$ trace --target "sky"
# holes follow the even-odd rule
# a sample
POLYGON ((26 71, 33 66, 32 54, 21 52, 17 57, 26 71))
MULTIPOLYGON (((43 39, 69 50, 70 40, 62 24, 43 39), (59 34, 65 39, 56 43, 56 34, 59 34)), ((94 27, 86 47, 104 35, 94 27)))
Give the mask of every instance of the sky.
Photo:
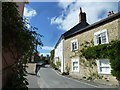
MULTIPOLYGON (((100 20, 106 18, 109 11, 114 11, 112 12, 117 13, 118 11, 118 2, 81 2, 78 0, 71 0, 67 2, 63 2, 62 0, 58 0, 55 2, 30 2, 30 3, 25 5, 24 10, 24 18, 30 19, 29 20, 28 22, 32 25, 30 26, 34 26, 38 28, 37 33, 39 33, 45 37, 41 37, 41 39, 44 45, 41 49, 39 45, 38 48, 37 48, 39 52, 40 53, 45 55, 49 53, 50 53, 51 50, 53 50, 57 42, 61 35, 77 24, 79 23, 79 18, 80 6, 82 9, 82 11, 86 13, 87 21, 90 24, 92 24, 99 21, 100 20)), ((28 27, 29 29, 29 24, 28 27)))

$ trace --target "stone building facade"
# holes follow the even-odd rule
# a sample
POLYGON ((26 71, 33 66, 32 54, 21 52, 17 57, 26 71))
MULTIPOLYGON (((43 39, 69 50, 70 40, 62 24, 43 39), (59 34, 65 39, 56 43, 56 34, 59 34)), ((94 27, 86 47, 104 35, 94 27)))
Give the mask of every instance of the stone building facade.
POLYGON ((64 60, 65 64, 64 68, 66 72, 66 67, 69 67, 70 69, 70 75, 77 78, 85 78, 87 79, 92 77, 96 79, 97 78, 99 77, 100 78, 107 81, 112 82, 113 82, 116 86, 118 82, 117 82, 116 78, 111 75, 111 69, 110 64, 108 59, 99 59, 94 61, 95 65, 93 63, 91 67, 89 65, 90 62, 81 57, 80 56, 80 51, 82 47, 81 44, 86 41, 88 42, 92 42, 95 45, 101 44, 108 43, 112 40, 120 40, 120 27, 119 29, 120 23, 120 12, 117 13, 113 15, 111 15, 104 19, 91 25, 85 26, 87 27, 82 28, 77 31, 74 30, 74 28, 72 28, 72 31, 74 31, 67 36, 67 33, 69 33, 69 31, 64 34, 65 39, 64 42, 64 60), (98 77, 95 76, 97 75, 98 77))

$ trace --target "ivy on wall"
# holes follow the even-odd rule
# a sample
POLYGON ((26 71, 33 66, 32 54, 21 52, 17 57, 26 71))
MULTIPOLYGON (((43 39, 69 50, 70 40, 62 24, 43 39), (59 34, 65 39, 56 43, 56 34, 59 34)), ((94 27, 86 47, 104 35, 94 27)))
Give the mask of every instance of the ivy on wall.
POLYGON ((86 69, 90 72, 86 74, 89 74, 87 75, 86 75, 82 78, 89 80, 93 80, 97 78, 100 79, 102 78, 102 75, 100 75, 97 73, 98 72, 94 70, 94 67, 97 66, 96 61, 94 58, 88 58, 86 59, 83 55, 83 51, 84 51, 89 47, 95 46, 94 45, 94 44, 93 40, 89 41, 91 42, 85 41, 84 42, 80 44, 80 48, 79 52, 80 60, 81 63, 80 63, 84 68, 85 69, 86 69))
POLYGON ((2 48, 3 56, 4 58, 4 53, 9 52, 12 54, 12 59, 16 60, 15 65, 11 67, 13 72, 12 71, 12 75, 8 75, 10 76, 8 84, 9 85, 5 87, 20 88, 27 88, 28 83, 26 78, 23 76, 26 76, 26 64, 28 59, 30 59, 30 58, 34 52, 38 51, 37 50, 36 46, 38 45, 42 46, 43 45, 41 39, 42 35, 41 35, 36 32, 37 28, 33 27, 32 26, 29 30, 26 26, 27 22, 25 22, 21 16, 20 18, 19 11, 17 9, 18 5, 17 7, 16 3, 10 2, 3 2, 2 5, 2 48))
POLYGON ((93 59, 104 58, 102 59, 106 58, 110 59, 110 63, 112 70, 111 71, 112 75, 116 77, 116 78, 119 82, 119 86, 120 84, 120 41, 118 40, 114 40, 109 43, 107 44, 101 44, 97 46, 93 46, 89 47, 88 48, 83 50, 82 53, 82 54, 86 59, 91 60, 89 59, 93 59))

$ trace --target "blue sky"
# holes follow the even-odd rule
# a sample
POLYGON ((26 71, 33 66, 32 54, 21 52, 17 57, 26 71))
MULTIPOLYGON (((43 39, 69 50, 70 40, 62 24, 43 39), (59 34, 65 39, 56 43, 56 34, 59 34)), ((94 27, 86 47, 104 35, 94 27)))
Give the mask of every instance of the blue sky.
MULTIPOLYGON (((37 27, 39 30, 37 32, 44 36, 41 39, 44 45, 41 50, 38 46, 38 51, 41 53, 48 54, 54 47, 58 40, 61 35, 62 34, 67 31, 74 26, 79 23, 79 16, 78 18, 79 12, 79 8, 82 7, 83 12, 86 12, 87 20, 88 23, 91 24, 96 22, 106 17, 107 17, 108 10, 109 11, 114 11, 115 13, 118 12, 118 3, 116 2, 96 2, 78 2, 78 0, 75 0, 75 2, 59 2, 61 1, 55 2, 30 2, 30 3, 25 5, 24 12, 24 17, 29 19, 30 24, 33 26, 37 27)), ((29 29, 29 24, 28 27, 29 29)))

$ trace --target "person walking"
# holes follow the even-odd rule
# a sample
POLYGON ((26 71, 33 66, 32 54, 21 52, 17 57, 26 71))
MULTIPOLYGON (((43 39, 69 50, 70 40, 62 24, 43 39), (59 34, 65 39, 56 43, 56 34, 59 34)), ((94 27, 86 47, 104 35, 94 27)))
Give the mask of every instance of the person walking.
POLYGON ((41 66, 40 63, 36 63, 36 65, 35 72, 37 76, 38 71, 39 71, 41 66))

